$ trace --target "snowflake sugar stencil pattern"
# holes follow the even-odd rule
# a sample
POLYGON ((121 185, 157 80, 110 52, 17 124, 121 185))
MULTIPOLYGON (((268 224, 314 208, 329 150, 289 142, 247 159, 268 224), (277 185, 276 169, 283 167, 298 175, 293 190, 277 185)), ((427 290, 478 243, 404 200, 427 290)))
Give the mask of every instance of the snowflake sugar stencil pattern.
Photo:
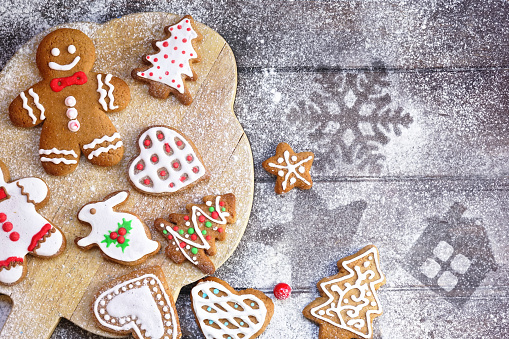
POLYGON ((327 171, 347 166, 353 166, 357 169, 371 173, 381 173, 385 157, 381 152, 382 148, 389 143, 391 134, 400 137, 403 127, 408 128, 413 121, 412 117, 408 114, 404 114, 402 106, 394 108, 389 90, 390 86, 386 71, 376 71, 353 73, 331 73, 318 75, 315 81, 322 89, 312 92, 308 99, 300 101, 290 109, 288 117, 297 118, 295 125, 299 127, 299 131, 310 131, 308 135, 310 142, 317 145, 316 157, 327 161, 319 161, 317 165, 319 170, 327 171), (331 159, 331 155, 338 155, 335 159, 331 159))
POLYGON ((212 276, 199 282, 191 291, 191 300, 197 323, 200 327, 206 339, 226 338, 235 339, 250 339, 258 337, 265 329, 271 319, 274 309, 273 301, 264 294, 258 290, 250 289, 237 292, 225 282, 212 276))
POLYGON ((353 255, 345 258, 338 262, 339 274, 323 279, 317 285, 322 296, 311 303, 304 309, 303 314, 308 318, 318 323, 321 327, 320 332, 331 334, 331 337, 349 338, 354 335, 365 339, 372 338, 373 334, 372 320, 383 313, 377 293, 377 289, 385 283, 385 277, 380 268, 378 251, 375 246, 369 245, 353 255))

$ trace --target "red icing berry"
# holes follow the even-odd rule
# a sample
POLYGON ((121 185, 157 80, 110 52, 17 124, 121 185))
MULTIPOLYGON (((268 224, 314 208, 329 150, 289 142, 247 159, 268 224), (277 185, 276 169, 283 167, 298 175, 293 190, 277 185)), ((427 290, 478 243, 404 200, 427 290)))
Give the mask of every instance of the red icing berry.
POLYGON ((169 57, 167 56, 169 55, 165 54, 164 57, 166 59, 169 57))
POLYGON ((189 216, 185 215, 187 216, 184 216, 184 220, 188 221, 189 220, 189 216))
POLYGON ((170 27, 170 31, 173 31, 173 27, 170 27))
POLYGON ((4 213, 0 213, 0 222, 4 222, 7 218, 6 214, 4 213))
POLYGON ((175 187, 174 186, 174 183, 170 183, 169 186, 171 188, 175 187))
POLYGON ((187 23, 189 23, 189 20, 184 21, 187 23))
POLYGON ((154 162, 154 163, 158 161, 157 155, 156 157, 155 155, 151 157, 151 161, 154 162))
POLYGON ((175 63, 175 60, 172 60, 171 63, 175 63))
POLYGON ((215 212, 212 212, 211 216, 213 217, 211 218, 218 219, 219 216, 217 211, 213 211, 215 212))
POLYGON ((183 248, 187 245, 186 244, 185 242, 181 242, 180 245, 181 248, 183 248))
POLYGON ((170 233, 170 235, 168 235, 168 239, 171 240, 173 239, 173 237, 170 233))
POLYGON ((143 181, 145 185, 149 185, 150 184, 150 180, 148 179, 144 179, 144 181, 143 181))
POLYGON ((158 139, 161 140, 165 137, 164 136, 162 133, 159 133, 157 136, 158 139))
POLYGON ((211 240, 211 236, 209 235, 207 235, 206 238, 206 240, 211 240))
POLYGON ((199 222, 203 223, 204 221, 205 223, 206 218, 202 215, 200 216, 199 217, 199 222))
POLYGON ((146 55, 148 56, 145 58, 150 59, 150 56, 146 55))
POLYGON ((168 47, 168 45, 169 45, 167 41, 166 41, 164 42, 163 43, 163 47, 168 47))
POLYGON ((194 241, 197 240, 197 235, 196 234, 192 234, 190 238, 192 238, 190 239, 194 241))
POLYGON ((142 71, 141 76, 145 76, 145 73, 143 72, 142 71))
POLYGON ((186 179, 185 175, 184 177, 183 175, 180 179, 181 182, 184 182, 186 179))
POLYGON ((148 139, 144 141, 144 145, 148 147, 148 145, 149 147, 151 143, 150 140, 148 140, 148 139))
POLYGON ((180 147, 181 145, 182 147, 183 142, 179 140, 176 142, 176 145, 180 147))
POLYGON ((178 25, 177 28, 180 29, 182 28, 182 25, 178 25))
POLYGON ((167 71, 165 71, 165 75, 169 75, 169 72, 167 71))
POLYGON ((158 62, 158 58, 154 58, 154 62, 158 62))
POLYGON ((288 284, 284 283, 280 283, 276 285, 273 291, 275 297, 280 300, 284 300, 290 297, 291 292, 292 290, 290 286, 288 284))
POLYGON ((172 79, 172 83, 175 83, 175 79, 172 79))
POLYGON ((194 173, 198 173, 199 169, 198 167, 194 167, 193 170, 194 173))
POLYGON ((162 80, 162 77, 160 75, 159 79, 162 80))
POLYGON ((118 234, 115 232, 111 232, 110 234, 110 238, 114 240, 118 238, 118 234))
POLYGON ((179 163, 177 162, 173 163, 172 165, 176 170, 179 166, 179 163))
POLYGON ((174 49, 175 50, 179 49, 175 46, 174 49))
POLYGON ((219 204, 221 206, 225 206, 225 202, 224 201, 220 201, 219 204))
POLYGON ((157 69, 160 69, 160 66, 157 66, 157 69))
POLYGON ((182 68, 183 68, 184 65, 183 64, 179 64, 179 67, 182 68))
POLYGON ((166 174, 166 171, 162 170, 159 174, 161 174, 159 175, 163 177, 166 176, 167 172, 166 174))
POLYGON ((150 71, 149 76, 153 76, 153 72, 151 72, 150 71))
POLYGON ((175 227, 174 225, 173 230, 177 232, 179 229, 176 225, 175 227))
POLYGON ((117 239, 117 242, 121 244, 123 244, 125 242, 125 238, 123 236, 119 236, 117 239))
POLYGON ((8 222, 7 222, 2 225, 2 227, 3 231, 8 232, 12 231, 13 227, 12 223, 8 222))
POLYGON ((188 155, 186 158, 187 161, 190 162, 194 159, 193 158, 191 155, 188 155))
POLYGON ((180 88, 182 86, 179 84, 178 83, 177 88, 180 88))
POLYGON ((217 232, 218 231, 220 233, 224 232, 223 231, 223 228, 218 228, 217 232))
POLYGON ((179 38, 176 36, 173 38, 176 40, 179 38))
POLYGON ((9 237, 11 241, 15 242, 19 240, 20 238, 20 237, 19 233, 15 232, 12 232, 9 237))
POLYGON ((169 146, 170 145, 166 143, 165 146, 165 151, 168 153, 172 152, 171 151, 171 147, 169 146))
POLYGON ((137 169, 138 170, 143 170, 144 167, 143 164, 139 163, 139 165, 138 163, 136 167, 137 169))
POLYGON ((183 49, 182 54, 185 54, 185 50, 184 51, 183 49))
POLYGON ((187 28, 187 31, 191 31, 191 28, 187 28))
POLYGON ((126 229, 122 227, 122 229, 121 227, 118 231, 118 234, 122 236, 126 234, 127 232, 127 230, 126 229))
POLYGON ((193 55, 193 53, 190 53, 191 58, 193 55))
POLYGON ((185 38, 181 41, 184 43, 188 42, 187 41, 187 39, 185 38))

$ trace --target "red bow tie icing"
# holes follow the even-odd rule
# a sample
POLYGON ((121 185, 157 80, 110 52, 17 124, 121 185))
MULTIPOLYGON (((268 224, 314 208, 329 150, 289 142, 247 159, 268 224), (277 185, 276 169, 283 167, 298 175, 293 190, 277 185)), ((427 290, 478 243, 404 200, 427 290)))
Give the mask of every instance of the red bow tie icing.
POLYGON ((75 74, 69 77, 57 78, 51 80, 50 85, 51 89, 55 92, 58 92, 64 89, 65 87, 73 85, 82 85, 86 83, 88 79, 85 73, 81 71, 75 73, 73 73, 75 74))

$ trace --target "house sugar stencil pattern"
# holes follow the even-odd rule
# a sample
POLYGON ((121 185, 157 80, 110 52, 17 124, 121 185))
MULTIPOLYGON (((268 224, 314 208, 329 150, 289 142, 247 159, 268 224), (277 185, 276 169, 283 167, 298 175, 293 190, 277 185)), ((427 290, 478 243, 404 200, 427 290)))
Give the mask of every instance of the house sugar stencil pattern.
POLYGON ((487 234, 481 219, 461 217, 467 208, 458 203, 454 203, 444 217, 432 217, 427 220, 428 225, 424 231, 408 253, 402 265, 414 277, 438 294, 443 296, 457 307, 463 307, 483 281, 490 271, 497 270, 497 265, 495 261, 487 234))

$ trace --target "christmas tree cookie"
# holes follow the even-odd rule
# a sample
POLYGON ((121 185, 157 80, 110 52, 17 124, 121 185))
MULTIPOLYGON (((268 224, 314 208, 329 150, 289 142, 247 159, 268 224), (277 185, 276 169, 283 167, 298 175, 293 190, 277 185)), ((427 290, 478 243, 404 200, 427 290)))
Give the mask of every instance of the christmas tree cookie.
POLYGON ((119 335, 125 336, 131 332, 136 339, 154 338, 163 339, 176 339, 181 338, 179 321, 171 291, 168 286, 161 267, 157 266, 151 268, 135 271, 109 282, 96 294, 92 307, 96 321, 103 330, 119 335))
POLYGON ((191 300, 196 321, 206 338, 233 338, 252 339, 257 337, 264 332, 270 321, 274 312, 274 305, 271 299, 262 292, 254 289, 248 289, 237 292, 228 284, 224 281, 214 277, 209 277, 200 281, 191 291, 191 300))
POLYGON ((119 191, 108 196, 102 201, 89 203, 82 207, 78 214, 78 218, 81 222, 89 224, 92 228, 89 235, 75 240, 76 244, 81 248, 87 250, 95 246, 99 247, 105 257, 115 262, 126 265, 136 265, 142 263, 150 256, 155 254, 159 251, 160 245, 158 242, 151 240, 151 235, 147 226, 134 214, 125 212, 120 212, 115 210, 116 206, 125 202, 129 195, 129 191, 119 191))
POLYGON ((216 249, 215 240, 225 240, 226 236, 225 230, 227 225, 236 222, 235 201, 235 196, 229 192, 229 194, 213 196, 205 196, 203 199, 204 204, 190 204, 186 206, 188 213, 184 214, 178 214, 174 213, 170 214, 168 220, 162 218, 155 220, 155 226, 168 240, 170 244, 166 249, 166 253, 175 263, 179 264, 183 263, 186 259, 195 265, 203 272, 209 275, 215 273, 215 266, 208 257, 216 254, 216 249))
POLYGON ((140 192, 155 195, 163 195, 170 194, 185 188, 189 188, 201 180, 208 179, 209 174, 204 165, 200 155, 194 144, 181 132, 172 128, 164 126, 152 126, 142 132, 138 140, 139 155, 134 158, 129 165, 128 172, 129 179, 132 185, 140 192))
POLYGON ((196 42, 202 40, 202 36, 197 29, 194 21, 191 16, 186 16, 174 25, 165 27, 166 36, 163 40, 154 42, 153 47, 158 53, 151 55, 147 55, 142 58, 143 63, 152 65, 134 69, 131 74, 134 79, 149 83, 149 92, 153 97, 164 99, 168 97, 170 93, 174 94, 181 103, 188 105, 192 103, 192 98, 190 93, 184 80, 196 80, 197 76, 192 67, 192 63, 199 62, 200 58, 195 46, 196 42))
POLYGON ((339 270, 338 274, 321 280, 317 285, 321 296, 308 305, 303 312, 304 316, 320 325, 319 338, 343 338, 347 339, 356 338, 373 338, 373 320, 382 314, 382 309, 376 292, 385 282, 385 277, 380 268, 378 249, 372 245, 368 245, 355 254, 342 259, 337 264, 339 270))

